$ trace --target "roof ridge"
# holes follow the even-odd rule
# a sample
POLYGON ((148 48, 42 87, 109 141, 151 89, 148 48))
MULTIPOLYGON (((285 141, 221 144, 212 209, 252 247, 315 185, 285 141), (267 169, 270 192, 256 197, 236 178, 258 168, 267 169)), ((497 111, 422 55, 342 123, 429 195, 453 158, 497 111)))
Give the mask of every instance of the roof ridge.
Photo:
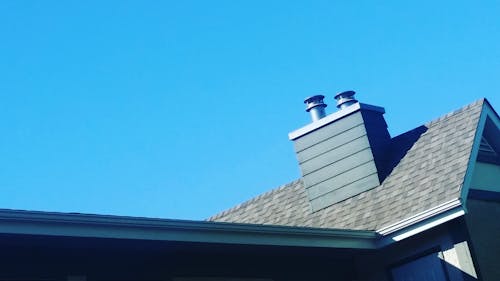
POLYGON ((424 124, 429 127, 435 125, 435 124, 452 117, 453 116, 461 113, 472 108, 483 104, 486 99, 484 97, 462 107, 452 111, 440 116, 424 124))
POLYGON ((253 197, 250 199, 230 208, 216 214, 204 220, 208 221, 212 221, 220 218, 225 216, 227 214, 238 210, 245 207, 254 202, 263 198, 271 195, 291 186, 293 186, 301 181, 302 181, 302 177, 292 181, 288 183, 282 185, 253 197))

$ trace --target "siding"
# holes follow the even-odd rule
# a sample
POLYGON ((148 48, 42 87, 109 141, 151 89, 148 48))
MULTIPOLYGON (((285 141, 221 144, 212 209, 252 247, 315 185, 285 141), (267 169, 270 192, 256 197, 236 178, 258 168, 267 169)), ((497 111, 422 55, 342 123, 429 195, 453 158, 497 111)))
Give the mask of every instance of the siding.
POLYGON ((374 158, 362 113, 362 111, 357 111, 301 137, 294 141, 294 145, 308 195, 313 211, 322 209, 379 185, 380 183, 374 158))
POLYGON ((396 272, 406 265, 425 257, 430 258, 434 262, 441 262, 443 270, 449 281, 462 281, 493 280, 498 281, 499 279, 479 279, 471 255, 466 226, 463 219, 459 218, 444 224, 418 234, 383 248, 376 252, 365 255, 359 255, 355 260, 357 267, 358 276, 353 280, 368 281, 398 281, 397 277, 404 275, 410 278, 413 274, 413 279, 406 279, 419 281, 429 280, 433 280, 432 277, 424 276, 430 272, 433 265, 431 264, 412 272, 411 268, 406 268, 407 272, 396 272))
POLYGON ((488 281, 496 281, 500 280, 499 254, 500 252, 500 225, 499 221, 500 213, 500 202, 469 199, 467 201, 468 214, 466 216, 466 220, 471 241, 477 261, 478 268, 483 280, 488 281))

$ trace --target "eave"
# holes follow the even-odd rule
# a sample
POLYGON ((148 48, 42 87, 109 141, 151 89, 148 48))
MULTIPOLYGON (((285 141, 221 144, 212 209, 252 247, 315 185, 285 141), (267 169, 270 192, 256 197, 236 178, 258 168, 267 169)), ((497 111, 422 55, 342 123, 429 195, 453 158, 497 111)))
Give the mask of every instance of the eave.
POLYGON ((0 209, 0 234, 64 236, 69 237, 149 240, 162 241, 231 244, 312 247, 358 249, 375 249, 377 234, 371 231, 343 230, 295 227, 226 223, 202 221, 178 220, 134 217, 84 214, 28 211, 0 209))
POLYGON ((383 247, 413 236, 433 228, 464 215, 465 211, 463 205, 459 199, 446 202, 428 210, 415 215, 408 218, 382 228, 376 231, 382 236, 377 242, 377 247, 383 247))

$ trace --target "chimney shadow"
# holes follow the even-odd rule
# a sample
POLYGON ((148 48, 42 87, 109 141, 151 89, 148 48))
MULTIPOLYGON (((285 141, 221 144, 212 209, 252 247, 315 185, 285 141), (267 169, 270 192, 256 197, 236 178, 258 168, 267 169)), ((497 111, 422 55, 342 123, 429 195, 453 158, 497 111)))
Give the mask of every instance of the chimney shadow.
POLYGON ((429 128, 423 125, 397 136, 391 139, 390 146, 386 161, 386 168, 384 180, 387 176, 391 174, 393 170, 405 156, 412 146, 417 142, 421 135, 427 131, 429 128))

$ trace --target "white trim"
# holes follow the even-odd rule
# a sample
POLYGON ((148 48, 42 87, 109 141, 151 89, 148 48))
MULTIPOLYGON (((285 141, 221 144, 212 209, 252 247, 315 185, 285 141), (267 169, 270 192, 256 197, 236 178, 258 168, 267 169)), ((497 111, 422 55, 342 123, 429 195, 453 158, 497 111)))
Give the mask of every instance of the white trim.
POLYGON ((356 103, 341 110, 335 112, 323 118, 313 122, 301 128, 289 133, 289 139, 294 140, 313 131, 325 126, 333 122, 353 113, 361 109, 363 109, 385 113, 385 109, 381 107, 360 103, 356 103))
POLYGON ((375 231, 384 236, 410 226, 414 224, 433 217, 437 215, 457 207, 461 206, 461 202, 460 199, 456 199, 446 202, 435 207, 395 223, 382 228, 375 231))
POLYGON ((470 155, 469 161, 461 190, 461 197, 464 203, 464 208, 467 209, 467 205, 466 202, 470 188, 470 185, 472 181, 472 176, 474 172, 478 154, 479 152, 481 140, 485 128, 487 117, 491 120, 497 128, 500 128, 500 119, 492 107, 486 99, 485 99, 483 103, 476 130, 470 155))
POLYGON ((462 209, 448 215, 432 221, 428 223, 412 229, 408 231, 402 233, 391 238, 397 242, 417 234, 449 221, 456 218, 464 215, 465 211, 462 209))

